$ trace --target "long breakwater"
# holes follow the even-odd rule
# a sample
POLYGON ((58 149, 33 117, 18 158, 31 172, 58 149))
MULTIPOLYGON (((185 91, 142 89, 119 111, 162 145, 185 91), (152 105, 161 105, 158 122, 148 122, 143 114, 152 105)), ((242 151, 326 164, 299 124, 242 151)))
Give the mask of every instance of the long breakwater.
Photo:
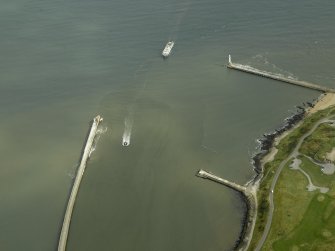
POLYGON ((77 173, 72 188, 70 196, 68 202, 64 217, 58 245, 58 251, 65 251, 66 247, 69 229, 73 210, 75 202, 79 188, 85 169, 87 161, 90 156, 91 151, 95 136, 96 136, 99 123, 104 119, 99 115, 94 118, 85 146, 77 173))
POLYGON ((234 63, 232 63, 230 54, 229 56, 229 61, 227 65, 227 67, 233 69, 253 74, 279 81, 295 85, 315 90, 323 92, 328 92, 335 93, 335 89, 322 86, 321 85, 295 79, 287 77, 282 76, 274 73, 264 71, 245 65, 238 64, 234 63))

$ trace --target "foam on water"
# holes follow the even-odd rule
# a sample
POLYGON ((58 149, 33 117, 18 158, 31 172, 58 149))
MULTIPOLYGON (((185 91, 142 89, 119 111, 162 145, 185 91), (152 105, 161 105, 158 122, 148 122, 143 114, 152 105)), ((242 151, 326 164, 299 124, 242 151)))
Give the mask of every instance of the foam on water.
POLYGON ((97 144, 102 134, 106 133, 108 128, 106 126, 102 126, 98 128, 96 132, 96 136, 95 136, 93 144, 91 149, 90 150, 89 157, 90 159, 91 155, 96 149, 97 144))

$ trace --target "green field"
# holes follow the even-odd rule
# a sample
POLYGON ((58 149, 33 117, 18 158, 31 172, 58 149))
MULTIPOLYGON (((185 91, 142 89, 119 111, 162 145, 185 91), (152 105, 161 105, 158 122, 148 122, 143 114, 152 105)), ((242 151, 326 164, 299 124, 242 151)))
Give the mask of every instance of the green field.
MULTIPOLYGON (((334 250, 335 240, 335 197, 327 194, 322 194, 317 191, 309 192, 306 189, 308 182, 305 176, 300 172, 296 170, 291 170, 287 164, 282 172, 275 191, 275 210, 271 229, 268 238, 263 247, 263 250, 273 250, 277 251, 296 250, 334 250)), ((326 180, 329 185, 329 176, 326 180)), ((324 185, 323 182, 317 185, 324 185)))
MULTIPOLYGON (((329 192, 325 194, 321 194, 318 189, 312 192, 308 192, 306 188, 308 181, 304 174, 297 170, 293 170, 289 168, 290 161, 286 166, 281 173, 274 192, 274 197, 275 209, 271 228, 267 239, 262 250, 335 250, 335 179, 335 175, 326 175, 322 173, 320 167, 316 165, 307 158, 301 155, 299 158, 302 162, 300 167, 310 176, 314 185, 331 188, 329 192)), ((274 173, 281 162, 286 159, 295 147, 299 139, 312 128, 315 123, 321 119, 335 112, 335 108, 330 108, 314 114, 304 119, 303 123, 284 138, 277 147, 278 151, 274 160, 266 164, 264 168, 264 175, 257 194, 258 200, 258 213, 253 237, 248 250, 253 250, 262 234, 266 221, 268 213, 268 197, 270 190, 270 186, 274 173)), ((335 128, 327 124, 322 124, 316 129, 312 135, 308 137, 302 145, 300 151, 305 154, 319 161, 324 160, 325 153, 329 152, 335 145, 335 128)))
POLYGON ((287 166, 283 170, 277 184, 276 188, 274 192, 274 197, 275 209, 272 223, 272 227, 269 234, 268 238, 263 247, 263 250, 273 250, 273 242, 283 238, 290 233, 299 222, 303 219, 303 215, 301 211, 301 208, 307 207, 313 196, 313 193, 306 192, 306 187, 308 183, 306 177, 300 172, 291 169, 287 166))
POLYGON ((325 250, 335 250, 335 199, 325 194, 314 194, 312 199, 305 212, 301 209, 296 209, 303 214, 302 220, 291 230, 287 232, 279 239, 273 243, 273 250, 325 250))
POLYGON ((335 145, 335 132, 334 127, 328 124, 321 124, 315 131, 314 133, 305 140, 301 147, 300 152, 308 156, 309 156, 318 161, 325 161, 326 153, 330 152, 332 150, 335 145))

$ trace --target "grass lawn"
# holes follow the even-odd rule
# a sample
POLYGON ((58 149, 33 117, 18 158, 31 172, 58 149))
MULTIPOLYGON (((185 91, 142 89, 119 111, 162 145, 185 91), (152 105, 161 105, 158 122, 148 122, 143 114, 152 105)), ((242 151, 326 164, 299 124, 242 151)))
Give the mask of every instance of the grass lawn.
MULTIPOLYGON (((330 216, 327 219, 321 215, 326 211, 331 212, 330 215, 335 215, 329 205, 335 205, 335 194, 330 192, 335 191, 333 182, 334 175, 327 177, 306 158, 301 157, 303 161, 301 167, 309 173, 315 185, 326 186, 332 189, 327 195, 321 195, 318 190, 309 193, 306 189, 308 183, 306 177, 300 172, 296 170, 291 170, 287 165, 283 170, 277 183, 274 196, 275 210, 272 225, 267 239, 262 250, 331 250, 335 251, 335 244, 333 224, 335 225, 335 216, 330 216), (305 217, 317 217, 322 218, 322 224, 318 221, 312 226, 313 219, 305 219, 305 217), (313 238, 309 234, 307 239, 303 239, 303 231, 313 233, 313 238), (323 198, 324 204, 318 200, 320 194, 323 198), (315 226, 318 230, 317 234, 314 230, 315 226), (320 249, 314 245, 319 245, 320 249)), ((257 193, 258 205, 258 210, 255 228, 251 242, 248 250, 254 250, 263 232, 266 222, 268 214, 268 196, 270 192, 270 185, 272 181, 274 173, 282 161, 288 157, 295 147, 301 136, 310 130, 317 121, 331 114, 335 114, 335 109, 332 107, 308 116, 299 127, 295 129, 282 139, 277 147, 278 151, 273 161, 267 163, 264 167, 264 174, 257 193)), ((303 144, 300 150, 305 154, 312 157, 317 156, 322 160, 325 153, 330 151, 335 145, 335 128, 328 125, 320 126, 316 129, 316 136, 313 134, 306 139, 307 144, 303 144)))
MULTIPOLYGON (((300 171, 292 170, 287 166, 291 163, 289 162, 282 171, 274 192, 274 197, 275 209, 271 229, 262 250, 274 250, 273 244, 277 241, 288 236, 303 219, 304 213, 316 192, 310 193, 306 189, 308 182, 305 176, 300 171)), ((285 251, 290 249, 281 249, 285 251)), ((281 250, 280 248, 275 250, 281 250)))
POLYGON ((284 235, 278 240, 273 243, 273 250, 277 251, 284 250, 318 250, 322 251, 335 249, 335 199, 325 194, 315 194, 308 206, 306 212, 303 212, 303 219, 295 228, 284 235))
POLYGON ((335 129, 334 127, 330 125, 325 123, 326 124, 321 124, 314 132, 314 133, 307 138, 306 138, 299 151, 304 154, 318 161, 324 162, 326 157, 326 153, 330 152, 335 146, 335 129))

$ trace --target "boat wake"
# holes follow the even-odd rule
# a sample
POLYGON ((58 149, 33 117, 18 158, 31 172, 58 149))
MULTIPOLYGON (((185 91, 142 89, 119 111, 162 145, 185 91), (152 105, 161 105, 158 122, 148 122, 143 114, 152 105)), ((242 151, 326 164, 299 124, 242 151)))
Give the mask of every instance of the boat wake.
MULTIPOLYGON (((271 68, 270 72, 277 72, 279 73, 275 75, 277 75, 280 77, 286 77, 293 80, 298 80, 298 77, 293 74, 293 73, 283 69, 274 64, 270 62, 269 61, 266 56, 261 54, 258 54, 252 58, 260 65, 266 65, 266 66, 271 68)), ((265 70, 264 72, 266 72, 265 70)))
POLYGON ((180 28, 186 15, 189 11, 191 8, 193 0, 187 0, 183 1, 179 1, 176 3, 178 3, 176 7, 176 16, 174 21, 175 25, 174 23, 172 30, 170 32, 169 40, 172 40, 176 41, 177 39, 180 28))
POLYGON ((285 78, 293 80, 299 80, 297 79, 299 78, 295 77, 289 75, 285 75, 280 73, 267 72, 269 71, 261 70, 257 69, 249 65, 243 65, 235 63, 233 64, 239 67, 239 68, 252 71, 262 75, 270 75, 281 78, 285 78))
POLYGON ((130 144, 131 135, 132 131, 133 121, 132 117, 126 117, 124 122, 125 126, 124 131, 122 138, 122 145, 125 146, 129 146, 130 144))

